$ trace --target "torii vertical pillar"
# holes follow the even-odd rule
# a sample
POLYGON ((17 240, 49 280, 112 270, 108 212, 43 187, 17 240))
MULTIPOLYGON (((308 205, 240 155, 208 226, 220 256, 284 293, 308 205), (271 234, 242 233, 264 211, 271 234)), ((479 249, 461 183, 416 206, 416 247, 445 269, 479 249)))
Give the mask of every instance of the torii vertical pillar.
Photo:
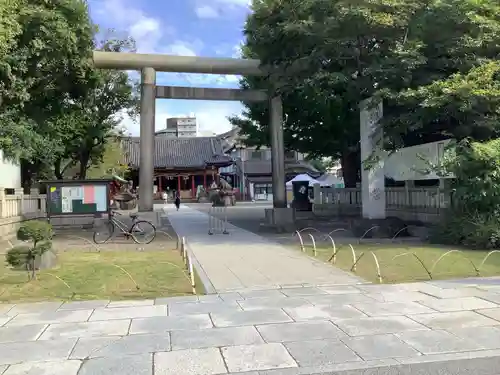
POLYGON ((140 152, 139 175, 139 197, 138 208, 139 212, 153 211, 154 160, 155 140, 154 138, 155 128, 156 72, 153 68, 143 68, 141 72, 140 127, 140 152))
POLYGON ((284 150, 283 121, 283 110, 282 101, 280 96, 273 96, 270 100, 270 131, 272 163, 272 177, 273 199, 273 208, 287 208, 286 196, 285 175, 284 150))

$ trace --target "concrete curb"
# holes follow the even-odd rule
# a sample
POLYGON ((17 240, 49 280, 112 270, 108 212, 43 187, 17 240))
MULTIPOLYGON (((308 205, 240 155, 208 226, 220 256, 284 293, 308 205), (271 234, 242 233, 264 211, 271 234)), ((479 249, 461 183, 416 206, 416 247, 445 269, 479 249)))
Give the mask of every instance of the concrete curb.
POLYGON ((215 294, 217 293, 215 288, 208 277, 206 273, 194 254, 194 253, 190 247, 189 244, 188 240, 186 239, 186 246, 190 255, 193 266, 203 286, 204 293, 207 294, 215 294))

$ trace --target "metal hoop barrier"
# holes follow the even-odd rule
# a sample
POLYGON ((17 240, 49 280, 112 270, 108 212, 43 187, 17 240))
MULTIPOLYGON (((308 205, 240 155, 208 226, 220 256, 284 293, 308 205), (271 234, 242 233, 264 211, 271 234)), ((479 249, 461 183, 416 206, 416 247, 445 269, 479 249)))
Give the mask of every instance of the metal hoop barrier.
POLYGON ((227 227, 227 206, 211 206, 209 212, 209 228, 208 235, 219 234, 229 234, 227 227), (223 216, 223 219, 219 219, 216 215, 223 216))

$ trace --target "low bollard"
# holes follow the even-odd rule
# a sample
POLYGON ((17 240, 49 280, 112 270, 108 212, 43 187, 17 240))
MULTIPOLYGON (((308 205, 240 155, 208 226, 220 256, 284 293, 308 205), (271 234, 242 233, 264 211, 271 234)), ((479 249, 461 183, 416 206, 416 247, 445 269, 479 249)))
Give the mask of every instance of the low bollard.
POLYGON ((220 234, 230 234, 227 230, 227 206, 211 206, 209 212, 209 229, 208 234, 211 235, 219 233, 220 234), (220 215, 223 216, 223 219, 219 219, 216 215, 220 215))

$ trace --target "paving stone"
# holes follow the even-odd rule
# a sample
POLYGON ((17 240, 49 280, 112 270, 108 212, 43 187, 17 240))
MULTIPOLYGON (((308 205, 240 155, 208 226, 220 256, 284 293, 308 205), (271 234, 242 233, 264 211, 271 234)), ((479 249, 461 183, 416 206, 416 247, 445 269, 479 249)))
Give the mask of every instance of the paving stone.
POLYGON ((212 319, 216 327, 242 326, 249 325, 290 322, 293 320, 281 310, 275 309, 268 310, 261 310, 249 311, 233 312, 215 313, 211 314, 212 319))
POLYGON ((478 350, 470 352, 460 352, 440 354, 434 354, 417 357, 407 358, 398 358, 397 361, 401 364, 409 365, 416 364, 421 364, 435 362, 441 362, 436 365, 440 366, 438 375, 445 374, 456 373, 457 370, 452 370, 451 372, 444 366, 444 362, 454 363, 454 369, 458 368, 465 374, 477 374, 482 372, 476 368, 467 372, 463 367, 463 359, 469 364, 475 360, 483 358, 488 358, 495 359, 500 356, 500 350, 478 350))
POLYGON ((429 330, 426 327, 404 316, 389 316, 385 317, 377 317, 359 318, 338 320, 334 323, 350 336, 358 336, 400 332, 414 330, 429 330))
POLYGON ((490 318, 500 322, 500 308, 493 308, 491 309, 481 309, 477 311, 479 313, 490 318))
POLYGON ((167 306, 163 305, 153 306, 129 307, 122 308, 100 309, 96 309, 92 315, 89 320, 92 321, 104 320, 123 319, 144 318, 158 316, 167 316, 167 306))
POLYGON ((405 343, 397 337, 391 334, 384 334, 382 335, 375 335, 347 338, 341 339, 345 344, 364 360, 372 360, 389 358, 406 357, 418 356, 420 353, 410 346, 405 343))
POLYGON ((59 307, 59 310, 86 310, 93 309, 102 308, 106 307, 109 303, 109 301, 105 300, 91 300, 87 301, 74 301, 65 303, 59 307))
POLYGON ((199 315, 193 315, 169 317, 157 317, 133 319, 130 328, 130 334, 156 333, 180 330, 190 330, 210 328, 214 326, 208 314, 201 314, 199 315))
POLYGON ((496 327, 475 327, 471 328, 464 328, 454 329, 449 332, 461 338, 469 340, 474 342, 478 344, 487 349, 500 349, 500 328, 496 327))
POLYGON ((422 283, 404 283, 400 284, 372 284, 358 285, 355 287, 365 293, 389 293, 396 292, 413 291, 417 291, 419 286, 426 285, 422 283))
POLYGON ((10 316, 0 316, 0 327, 4 326, 7 322, 8 322, 13 318, 10 316))
POLYGON ((153 375, 153 358, 152 354, 144 354, 140 355, 133 355, 124 357, 104 358, 89 359, 84 362, 78 374, 79 375, 111 375, 115 374, 124 375, 153 375))
POLYGON ((486 293, 478 288, 472 287, 459 287, 455 284, 455 288, 442 288, 438 286, 430 284, 425 284, 427 285, 421 287, 420 291, 432 296, 443 299, 456 298, 466 297, 473 296, 479 296, 486 293))
POLYGON ((444 312, 471 310, 494 308, 498 308, 498 305, 476 297, 465 297, 461 298, 456 298, 428 300, 422 301, 421 303, 433 309, 444 312))
POLYGON ((132 300, 114 301, 108 302, 110 303, 106 306, 109 308, 128 307, 151 306, 154 305, 155 300, 147 299, 145 300, 132 300))
POLYGON ((75 344, 76 339, 68 339, 64 340, 58 340, 36 341, 9 343, 0 344, 0 365, 11 364, 15 364, 30 361, 34 362, 41 361, 54 361, 67 359, 71 351, 75 344))
POLYGON ((487 292, 484 294, 480 295, 480 299, 481 298, 494 303, 498 305, 500 305, 500 294, 496 293, 487 292))
POLYGON ((96 358, 101 357, 113 357, 136 354, 153 353, 159 351, 170 351, 170 337, 168 333, 153 335, 135 335, 119 337, 101 337, 83 338, 79 339, 70 357, 72 359, 96 358))
POLYGON ((342 285, 344 286, 321 286, 320 289, 326 292, 326 293, 335 295, 340 294, 346 294, 361 293, 360 289, 356 287, 347 285, 342 285))
POLYGON ((180 303, 169 305, 169 316, 180 316, 198 314, 205 314, 218 312, 233 311, 242 311, 241 307, 234 301, 228 302, 224 302, 221 300, 220 302, 192 303, 180 303))
POLYGON ((273 298, 282 297, 285 295, 278 289, 271 289, 267 290, 256 290, 244 291, 240 291, 241 296, 245 298, 245 299, 258 298, 273 298))
POLYGON ((359 317, 366 317, 367 315, 349 305, 344 306, 335 307, 331 306, 302 306, 294 308, 284 308, 285 312, 295 320, 297 321, 322 319, 326 320, 330 320, 334 321, 340 319, 345 319, 359 317))
POLYGON ((199 302, 203 303, 208 302, 221 302, 222 298, 217 294, 208 294, 206 295, 200 295, 198 296, 199 302))
POLYGON ((303 287, 301 288, 283 288, 281 289, 281 293, 282 293, 289 297, 303 296, 310 295, 320 295, 327 294, 327 292, 318 288, 314 287, 303 287))
POLYGON ((284 297, 282 298, 257 298, 239 301, 240 306, 245 310, 251 310, 270 309, 274 308, 278 309, 285 308, 290 308, 302 306, 311 306, 311 303, 306 300, 302 298, 294 298, 284 297))
POLYGON ((8 313, 15 305, 14 304, 10 304, 0 303, 0 316, 1 316, 8 313))
POLYGON ((0 343, 14 342, 33 341, 37 339, 42 333, 46 329, 47 325, 45 324, 40 324, 38 325, 14 326, 8 327, 4 327, 0 328, 0 343))
POLYGON ((102 321, 79 323, 73 323, 51 324, 40 337, 39 340, 66 338, 70 338, 102 336, 122 336, 127 335, 131 320, 113 320, 111 321, 102 321))
POLYGON ((39 313, 46 312, 53 312, 57 310, 62 304, 62 302, 37 302, 33 303, 18 304, 16 305, 6 313, 6 315, 13 316, 19 314, 39 313))
POLYGON ((260 333, 267 342, 285 342, 320 339, 335 339, 347 336, 342 331, 330 322, 326 321, 317 321, 315 322, 296 322, 290 323, 270 324, 257 326, 257 328, 260 333))
POLYGON ((342 342, 339 340, 314 340, 310 341, 305 341, 286 343, 284 344, 293 358, 297 361, 298 365, 302 367, 323 367, 335 364, 349 362, 361 361, 361 358, 358 356, 342 342))
POLYGON ((460 338, 446 331, 435 330, 429 331, 402 332, 396 334, 399 338, 413 347, 422 353, 427 354, 433 354, 454 352, 469 351, 484 349, 482 346, 474 342, 460 338))
POLYGON ((269 344, 236 346, 222 348, 222 352, 228 368, 230 372, 258 371, 279 368, 294 367, 298 366, 282 344, 273 343, 269 344))
POLYGON ((363 304, 352 304, 355 308, 370 316, 381 316, 402 315, 413 314, 432 313, 436 311, 416 302, 408 301, 406 302, 395 302, 363 304))
POLYGON ((408 315, 410 318, 432 329, 445 329, 449 330, 463 328, 471 327, 492 326, 500 323, 500 322, 494 320, 472 311, 462 311, 460 312, 437 313, 427 314, 408 315))
POLYGON ((154 360, 155 375, 210 375, 227 373, 225 365, 219 349, 215 348, 209 348, 207 349, 199 349, 181 350, 165 353, 155 353, 154 360))
POLYGON ((39 313, 21 314, 17 315, 11 320, 7 323, 7 326, 20 325, 40 324, 63 323, 69 323, 84 322, 88 320, 94 310, 84 310, 64 311, 48 311, 39 313))
POLYGON ((253 327, 240 327, 214 328, 192 331, 181 331, 171 332, 172 350, 187 349, 195 349, 213 347, 258 344, 264 344, 263 340, 255 328, 253 327))
POLYGON ((198 302, 199 300, 198 296, 194 295, 187 295, 185 296, 158 298, 155 301, 155 305, 164 305, 176 303, 194 302, 198 302))
POLYGON ((304 300, 305 299, 314 305, 334 306, 336 307, 345 305, 349 305, 355 303, 372 303, 376 301, 374 299, 365 294, 357 293, 351 293, 353 294, 333 295, 304 296, 304 300))
POLYGON ((390 302, 417 301, 438 300, 436 297, 430 296, 417 291, 397 291, 393 292, 372 293, 366 294, 378 302, 390 302))
POLYGON ((245 299, 239 293, 235 292, 227 292, 225 293, 220 293, 218 296, 224 301, 240 301, 245 299))
MULTIPOLYGON (((257 375, 312 375, 310 374, 321 375, 380 375, 380 370, 377 374, 378 368, 385 367, 383 370, 390 366, 395 366, 400 364, 396 359, 382 359, 384 360, 361 361, 349 362, 323 366, 287 368, 263 371, 259 371, 257 375)), ((246 373, 237 373, 236 375, 246 375, 246 373)))
MULTIPOLYGON (((34 362, 12 365, 8 369, 3 375, 77 375, 79 370, 81 366, 81 361, 73 360, 65 360, 67 361, 47 362, 34 362)), ((1 370, 0 374, 2 374, 1 370)))

